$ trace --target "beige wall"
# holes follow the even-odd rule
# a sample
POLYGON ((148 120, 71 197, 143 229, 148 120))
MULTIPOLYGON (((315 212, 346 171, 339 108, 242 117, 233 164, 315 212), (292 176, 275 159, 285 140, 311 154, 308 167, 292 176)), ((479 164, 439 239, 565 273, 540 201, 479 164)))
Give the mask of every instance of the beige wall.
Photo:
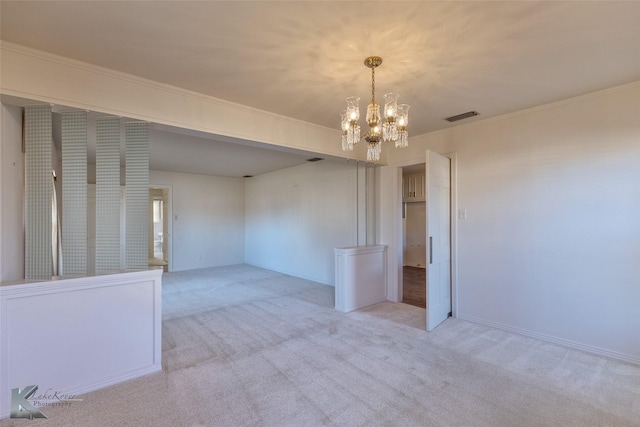
POLYGON ((326 284, 334 285, 334 248, 355 246, 357 242, 357 167, 355 162, 338 162, 325 160, 289 168, 251 178, 246 181, 245 243, 247 263, 326 284))
MULTIPOLYGON (((457 220, 458 266, 457 315, 465 319, 640 362, 640 311, 637 303, 640 299, 640 137, 640 82, 565 101, 413 138, 409 150, 394 150, 390 163, 402 165, 424 161, 424 153, 427 148, 442 153, 457 152, 458 209, 466 209, 468 218, 457 220)), ((385 214, 383 235, 398 251, 398 243, 394 241, 394 212, 385 214)), ((383 187, 383 202, 394 203, 394 188, 383 187)), ((389 167, 385 174, 393 176, 393 167, 389 167)))
POLYGON ((171 204, 172 210, 171 224, 172 232, 172 271, 177 271, 244 263, 244 178, 233 178, 155 171, 150 171, 150 186, 170 187, 172 196, 171 204))

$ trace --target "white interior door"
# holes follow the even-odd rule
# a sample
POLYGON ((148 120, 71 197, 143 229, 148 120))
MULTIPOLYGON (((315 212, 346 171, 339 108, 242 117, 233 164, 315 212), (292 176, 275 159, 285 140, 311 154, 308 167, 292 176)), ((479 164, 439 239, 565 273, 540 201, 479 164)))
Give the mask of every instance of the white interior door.
POLYGON ((427 149, 426 156, 426 195, 427 213, 426 217, 427 239, 426 309, 426 330, 430 331, 447 319, 451 309, 451 256, 450 211, 450 167, 450 159, 427 149))

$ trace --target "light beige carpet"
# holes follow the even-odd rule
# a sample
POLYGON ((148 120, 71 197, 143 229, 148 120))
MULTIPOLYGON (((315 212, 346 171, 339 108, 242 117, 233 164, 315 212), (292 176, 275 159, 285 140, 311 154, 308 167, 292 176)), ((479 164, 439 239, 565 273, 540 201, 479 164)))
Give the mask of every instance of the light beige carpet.
POLYGON ((424 310, 404 304, 384 303, 345 315, 333 310, 333 288, 254 267, 243 265, 163 275, 163 372, 84 395, 82 402, 73 402, 70 407, 45 409, 48 420, 4 420, 1 425, 24 426, 470 426, 640 426, 640 367, 450 318, 430 334, 416 327, 424 324, 424 310))

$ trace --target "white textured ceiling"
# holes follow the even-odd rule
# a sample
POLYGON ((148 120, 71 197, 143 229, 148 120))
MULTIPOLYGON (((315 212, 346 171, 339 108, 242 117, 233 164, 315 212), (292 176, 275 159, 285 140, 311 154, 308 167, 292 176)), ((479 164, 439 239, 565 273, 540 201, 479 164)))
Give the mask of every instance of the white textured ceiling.
POLYGON ((376 73, 377 96, 390 91, 399 92, 401 102, 411 104, 409 132, 416 135, 453 126, 442 118, 477 109, 481 115, 464 123, 640 80, 640 2, 588 1, 434 2, 338 2, 316 1, 285 2, 153 1, 1 1, 1 39, 173 85, 264 110, 338 129, 340 112, 344 109, 344 97, 351 95, 361 96, 363 109, 370 97, 370 70, 363 65, 364 57, 377 54, 385 60, 376 73))

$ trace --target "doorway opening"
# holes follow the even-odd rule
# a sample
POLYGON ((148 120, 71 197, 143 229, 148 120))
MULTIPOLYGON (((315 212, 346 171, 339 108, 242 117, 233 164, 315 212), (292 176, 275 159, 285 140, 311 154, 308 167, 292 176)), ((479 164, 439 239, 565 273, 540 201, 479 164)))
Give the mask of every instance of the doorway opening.
POLYGON ((169 218, 171 218, 170 207, 170 188, 149 188, 149 214, 148 247, 149 267, 157 267, 161 266, 165 272, 171 271, 170 242, 171 234, 169 218))
POLYGON ((402 167, 402 227, 403 275, 402 302, 422 308, 426 308, 426 211, 425 186, 425 163, 402 167))
POLYGON ((455 152, 442 156, 427 149, 425 163, 401 165, 398 169, 398 176, 403 186, 398 188, 402 197, 401 215, 401 244, 397 248, 402 270, 398 277, 397 288, 397 301, 425 308, 426 330, 429 331, 451 316, 455 317, 457 312, 457 224, 455 214, 457 210, 457 156, 455 152))

